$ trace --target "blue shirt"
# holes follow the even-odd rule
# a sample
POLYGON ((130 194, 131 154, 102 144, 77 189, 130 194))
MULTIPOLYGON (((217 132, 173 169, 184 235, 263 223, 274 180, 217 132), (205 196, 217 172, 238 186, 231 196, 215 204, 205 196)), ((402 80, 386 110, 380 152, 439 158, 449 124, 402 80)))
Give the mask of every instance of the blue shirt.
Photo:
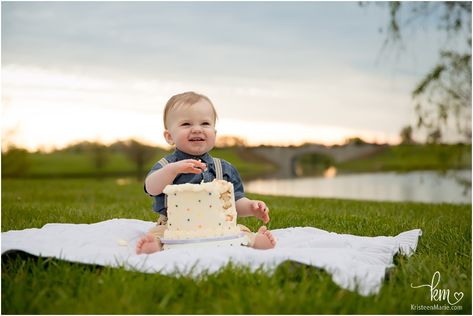
MULTIPOLYGON (((199 184, 204 180, 204 182, 212 182, 216 177, 216 171, 212 157, 207 153, 201 156, 193 156, 176 149, 175 152, 165 157, 168 162, 171 163, 187 159, 192 159, 199 160, 206 164, 207 168, 205 171, 200 174, 186 173, 180 174, 174 179, 173 184, 182 184, 186 183, 199 184)), ((241 178, 235 167, 225 160, 221 159, 222 167, 223 179, 232 183, 234 188, 235 199, 236 201, 244 197, 244 190, 241 178)), ((165 194, 162 193, 154 197, 153 211, 166 216, 167 212, 167 209, 165 205, 165 194)), ((148 175, 161 168, 162 168, 161 164, 156 163, 149 172, 148 175)), ((145 192, 152 196, 146 190, 146 184, 144 187, 145 192)))

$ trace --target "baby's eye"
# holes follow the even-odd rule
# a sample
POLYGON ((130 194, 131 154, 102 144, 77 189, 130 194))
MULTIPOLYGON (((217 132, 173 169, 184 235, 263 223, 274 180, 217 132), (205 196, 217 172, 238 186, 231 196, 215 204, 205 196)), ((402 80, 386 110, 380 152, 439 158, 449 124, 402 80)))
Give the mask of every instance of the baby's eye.
POLYGON ((209 122, 205 122, 203 123, 201 124, 205 126, 210 126, 210 123, 209 122))
POLYGON ((190 126, 190 123, 182 123, 181 126, 190 126))

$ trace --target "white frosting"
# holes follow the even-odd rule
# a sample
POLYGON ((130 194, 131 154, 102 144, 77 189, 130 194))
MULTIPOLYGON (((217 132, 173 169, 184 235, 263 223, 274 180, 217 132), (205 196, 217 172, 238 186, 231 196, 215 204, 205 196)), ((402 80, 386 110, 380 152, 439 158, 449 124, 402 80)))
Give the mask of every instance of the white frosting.
POLYGON ((167 228, 164 234, 164 239, 182 239, 199 238, 218 237, 238 234, 240 231, 236 224, 237 212, 236 214, 234 192, 232 183, 222 180, 215 180, 211 183, 171 185, 166 186, 163 192, 167 195, 167 211, 168 219, 167 228))
POLYGON ((164 188, 163 193, 169 195, 176 192, 187 192, 185 191, 198 192, 202 191, 211 192, 219 192, 221 193, 231 189, 233 191, 233 184, 224 180, 213 180, 215 181, 198 184, 192 184, 188 183, 177 185, 168 185, 164 188))

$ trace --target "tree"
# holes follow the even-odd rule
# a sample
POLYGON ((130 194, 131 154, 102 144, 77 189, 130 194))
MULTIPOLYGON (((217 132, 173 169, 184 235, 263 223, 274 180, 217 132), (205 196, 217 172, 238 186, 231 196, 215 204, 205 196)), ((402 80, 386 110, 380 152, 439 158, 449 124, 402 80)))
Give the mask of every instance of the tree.
POLYGON ((29 152, 25 149, 11 145, 4 151, 2 151, 1 155, 2 161, 1 166, 2 176, 9 177, 19 177, 23 176, 27 174, 30 166, 30 157, 29 152))
POLYGON ((128 158, 136 165, 137 169, 137 177, 140 178, 144 173, 144 169, 145 165, 149 162, 155 157, 157 153, 157 149, 153 147, 143 144, 133 139, 132 139, 125 142, 124 150, 128 158))
POLYGON ((412 137, 412 133, 413 131, 412 126, 409 125, 404 127, 403 128, 400 133, 401 140, 401 144, 411 144, 415 143, 412 137))
POLYGON ((31 164, 30 157, 30 153, 26 149, 18 147, 13 140, 19 129, 18 127, 10 129, 7 129, 2 132, 1 164, 1 173, 2 177, 20 177, 26 175, 28 172, 31 164))
POLYGON ((93 161, 96 168, 100 174, 105 166, 109 161, 110 156, 109 155, 107 146, 97 141, 90 144, 90 149, 92 156, 93 161))
POLYGON ((431 69, 418 83, 412 92, 417 118, 417 128, 426 130, 429 142, 440 142, 447 130, 452 133, 452 127, 465 142, 471 143, 471 111, 472 93, 471 88, 472 84, 471 57, 471 2, 401 2, 395 1, 384 3, 390 11, 390 18, 387 28, 387 34, 386 43, 402 43, 402 30, 413 27, 416 21, 436 17, 437 29, 445 34, 449 39, 439 53, 439 60, 431 69), (460 46, 451 45, 456 41, 461 42, 460 46), (408 10, 400 10, 406 5, 408 10))
POLYGON ((216 143, 216 147, 220 148, 235 147, 245 147, 246 145, 246 140, 243 138, 236 136, 220 136, 219 138, 218 136, 216 143))
POLYGON ((368 144, 368 143, 364 141, 364 140, 359 137, 350 137, 345 139, 344 142, 345 145, 353 145, 351 144, 358 146, 368 144))

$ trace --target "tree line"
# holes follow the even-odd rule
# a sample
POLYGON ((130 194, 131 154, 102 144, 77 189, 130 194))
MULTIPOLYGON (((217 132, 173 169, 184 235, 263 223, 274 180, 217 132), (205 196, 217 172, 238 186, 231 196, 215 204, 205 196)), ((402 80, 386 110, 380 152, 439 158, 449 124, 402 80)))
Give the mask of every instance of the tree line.
MULTIPOLYGON (((140 176, 144 174, 146 164, 150 163, 152 159, 160 153, 165 152, 165 149, 155 146, 151 146, 134 139, 122 141, 118 141, 110 145, 106 145, 100 142, 83 141, 72 144, 62 149, 53 151, 59 153, 70 153, 87 155, 91 160, 97 174, 99 176, 110 161, 112 154, 123 154, 135 167, 136 174, 140 176)), ((11 144, 2 151, 2 176, 10 177, 23 176, 27 174, 31 166, 31 153, 25 149, 11 144)))

